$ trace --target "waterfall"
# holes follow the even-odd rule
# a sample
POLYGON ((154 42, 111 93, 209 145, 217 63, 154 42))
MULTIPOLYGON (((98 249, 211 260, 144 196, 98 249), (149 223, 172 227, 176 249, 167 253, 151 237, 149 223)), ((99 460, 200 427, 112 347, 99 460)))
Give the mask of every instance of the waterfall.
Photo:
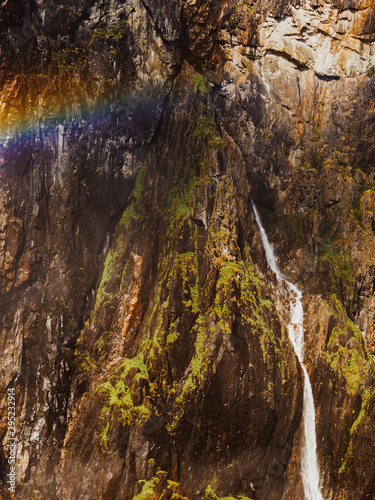
POLYGON ((315 412, 312 390, 309 377, 306 369, 303 363, 303 351, 304 343, 302 294, 298 287, 283 277, 276 261, 274 252, 263 227, 256 207, 253 204, 253 209, 258 226, 265 251, 267 261, 271 269, 275 272, 277 279, 285 282, 289 290, 291 298, 290 303, 290 322, 288 326, 288 333, 296 354, 301 364, 304 375, 303 416, 304 434, 304 440, 301 459, 302 479, 305 496, 306 500, 323 500, 319 487, 319 470, 316 449, 315 412))

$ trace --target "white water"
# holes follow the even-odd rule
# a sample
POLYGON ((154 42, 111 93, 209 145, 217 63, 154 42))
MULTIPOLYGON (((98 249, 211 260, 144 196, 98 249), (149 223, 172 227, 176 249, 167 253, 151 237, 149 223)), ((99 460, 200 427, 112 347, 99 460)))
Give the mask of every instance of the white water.
POLYGON ((304 428, 304 442, 301 459, 302 477, 304 492, 306 500, 323 500, 319 487, 319 470, 316 449, 315 412, 312 390, 308 374, 303 362, 304 333, 303 332, 303 319, 302 292, 293 284, 284 278, 277 264, 272 246, 263 227, 256 207, 252 205, 265 251, 267 261, 271 269, 275 272, 277 279, 285 282, 290 292, 291 297, 290 306, 290 322, 288 326, 288 334, 303 370, 304 376, 303 420, 304 428))

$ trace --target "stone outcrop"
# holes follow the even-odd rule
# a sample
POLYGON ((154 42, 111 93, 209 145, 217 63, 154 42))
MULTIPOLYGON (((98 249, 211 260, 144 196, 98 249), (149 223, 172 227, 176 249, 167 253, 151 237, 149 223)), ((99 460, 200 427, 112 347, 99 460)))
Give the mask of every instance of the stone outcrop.
MULTIPOLYGON (((288 301, 267 264, 250 202, 258 207, 284 273, 304 291, 306 359, 314 394, 323 497, 333 499, 369 499, 375 490, 374 443, 375 269, 374 120, 375 72, 374 7, 371 1, 244 0, 216 2, 209 0, 80 1, 69 2, 5 0, 0 7, 1 78, 0 103, 0 321, 2 389, 17 389, 17 498, 78 499, 218 498, 301 499, 300 456, 303 376, 287 335, 288 301)), ((7 444, 6 391, 1 406, 0 438, 7 444)), ((3 492, 6 498, 7 451, 1 448, 3 492)))

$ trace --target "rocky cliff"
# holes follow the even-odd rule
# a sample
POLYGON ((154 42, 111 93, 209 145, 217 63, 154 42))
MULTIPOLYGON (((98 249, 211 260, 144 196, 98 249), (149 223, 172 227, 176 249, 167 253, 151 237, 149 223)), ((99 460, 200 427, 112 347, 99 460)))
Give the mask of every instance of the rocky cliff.
POLYGON ((0 319, 2 399, 0 409, 2 496, 9 499, 9 434, 7 389, 15 390, 17 446, 16 477, 18 499, 240 499, 303 499, 301 469, 303 375, 287 333, 289 308, 285 290, 268 267, 251 204, 256 203, 285 275, 302 289, 305 317, 305 359, 314 394, 322 495, 326 500, 373 499, 375 488, 375 259, 375 6, 372 0, 223 0, 126 0, 24 0, 4 0, 0 6, 0 207, 0 319))

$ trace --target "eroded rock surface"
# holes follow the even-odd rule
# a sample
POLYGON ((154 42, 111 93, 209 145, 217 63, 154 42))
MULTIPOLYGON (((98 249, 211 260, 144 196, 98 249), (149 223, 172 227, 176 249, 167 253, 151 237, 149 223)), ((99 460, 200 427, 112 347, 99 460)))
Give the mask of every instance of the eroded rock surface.
MULTIPOLYGON (((299 499, 301 495, 300 461, 303 376, 286 331, 290 303, 267 264, 250 203, 255 201, 278 256, 281 270, 304 291, 306 362, 313 386, 323 498, 336 499, 371 499, 375 489, 374 442, 375 311, 374 120, 375 72, 374 7, 371 1, 240 0, 138 1, 21 2, 10 0, 1 3, 0 279, 1 388, 15 387, 17 395, 17 498, 82 499, 208 498, 299 499)), ((1 402, 1 439, 6 445, 6 395, 1 402)), ((6 448, 1 449, 3 496, 7 477, 6 448)))

